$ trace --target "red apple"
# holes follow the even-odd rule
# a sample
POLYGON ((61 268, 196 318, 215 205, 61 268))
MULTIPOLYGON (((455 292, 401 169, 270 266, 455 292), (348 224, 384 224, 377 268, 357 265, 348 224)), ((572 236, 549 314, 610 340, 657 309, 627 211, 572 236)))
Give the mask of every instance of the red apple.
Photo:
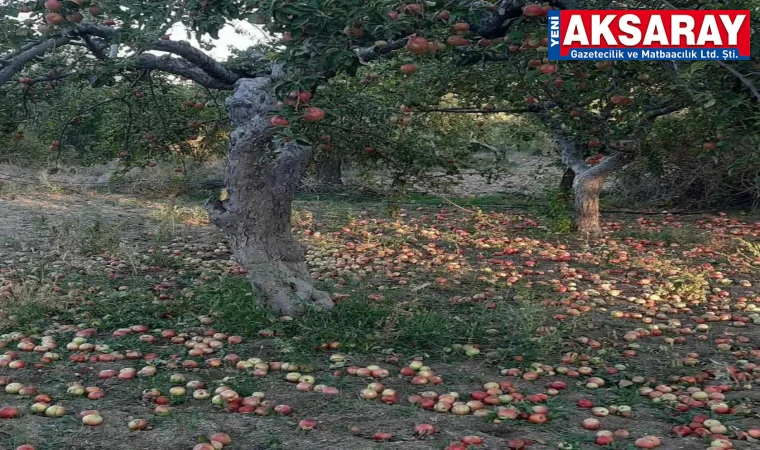
POLYGON ((635 444, 637 448, 650 449, 656 448, 661 445, 661 441, 658 437, 649 435, 636 439, 635 444))
POLYGON ((436 430, 434 426, 430 424, 422 423, 424 424, 419 424, 415 426, 413 430, 415 435, 422 436, 427 435, 431 435, 435 434, 436 430))
POLYGON ((310 431, 308 430, 313 430, 317 425, 317 421, 315 420, 308 419, 304 419, 300 421, 299 420, 298 426, 301 430, 310 431))
POLYGON ((597 430, 601 427, 601 423, 597 419, 593 418, 588 418, 583 420, 581 424, 583 428, 584 428, 588 430, 597 430))
POLYGON ((1 408, 0 409, 0 419, 7 419, 16 418, 19 416, 19 412, 17 408, 13 407, 3 407, 1 408))

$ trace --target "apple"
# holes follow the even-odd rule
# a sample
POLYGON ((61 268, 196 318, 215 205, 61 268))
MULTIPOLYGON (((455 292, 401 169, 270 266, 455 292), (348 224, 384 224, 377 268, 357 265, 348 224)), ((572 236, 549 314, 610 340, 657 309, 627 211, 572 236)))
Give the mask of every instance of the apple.
POLYGON ((63 5, 61 1, 57 0, 48 0, 44 2, 44 7, 49 11, 56 12, 60 12, 62 9, 63 5))
POLYGON ((360 393, 360 397, 364 399, 371 400, 376 399, 379 395, 377 391, 372 389, 363 389, 360 393))
POLYGON ((702 148, 705 150, 709 151, 713 151, 717 149, 718 147, 718 145, 714 142, 706 142, 702 144, 702 148))
POLYGON ((595 441, 597 445, 602 446, 606 446, 612 444, 614 440, 613 436, 605 435, 600 435, 596 437, 595 441))
POLYGON ((55 405, 51 406, 49 406, 45 411, 45 415, 49 417, 61 417, 65 415, 66 413, 65 408, 61 406, 55 405))
POLYGON ((411 74, 417 71, 417 66, 414 64, 405 64, 401 66, 400 67, 400 71, 404 74, 411 74))
POLYGON ((712 406, 711 405, 711 410, 717 414, 729 414, 731 410, 731 409, 727 404, 723 403, 719 403, 712 406))
POLYGON ((650 449, 656 448, 660 446, 661 442, 660 438, 651 435, 647 435, 637 439, 634 444, 637 448, 650 449))
POLYGON ((692 429, 687 426, 679 425, 678 425, 671 428, 671 432, 679 436, 684 437, 688 436, 692 434, 692 429))
POLYGON ((456 404, 451 407, 451 412, 456 415, 467 415, 471 413, 471 409, 470 406, 463 404, 456 404))
POLYGON ((591 430, 597 430, 601 427, 601 423, 597 419, 593 418, 587 418, 582 421, 581 425, 584 429, 591 430))
POLYGON ((316 107, 308 107, 305 111, 303 118, 304 121, 309 122, 315 122, 323 120, 325 116, 325 112, 321 109, 316 107))
POLYGON ((469 45, 470 41, 462 36, 455 35, 453 36, 449 36, 446 41, 448 45, 455 47, 464 47, 469 45))
POLYGON ((339 394, 340 391, 336 388, 332 386, 326 386, 320 391, 324 394, 331 395, 335 395, 339 394))
POLYGON ((169 393, 171 396, 176 397, 182 397, 186 395, 186 389, 183 387, 175 387, 177 386, 170 388, 169 393))
POLYGON ((470 435, 468 436, 464 436, 461 440, 463 444, 468 446, 471 445, 480 445, 484 442, 483 439, 478 436, 470 435))
POLYGON ((539 71, 543 74, 552 74, 557 72, 557 65, 553 64, 544 64, 539 67, 539 71))
POLYGON ((301 430, 308 431, 312 430, 317 427, 317 422, 316 420, 308 419, 304 419, 298 422, 298 426, 301 430))
POLYGON ((530 4, 523 7, 523 14, 527 17, 540 17, 544 16, 548 13, 542 6, 535 4, 530 4))
POLYGON ((528 448, 528 446, 533 442, 529 440, 520 439, 518 440, 514 440, 508 441, 507 446, 508 449, 513 450, 524 450, 528 448))
POLYGON ((531 414, 528 418, 528 421, 535 424, 542 424, 547 422, 548 421, 548 417, 544 414, 538 413, 533 413, 535 414, 531 414))
POLYGON ((9 394, 18 394, 20 390, 24 387, 21 383, 17 383, 13 382, 15 383, 10 383, 5 386, 5 392, 9 394))
POLYGON ((431 424, 423 423, 424 424, 419 424, 414 427, 413 431, 415 435, 419 436, 432 435, 436 433, 435 427, 431 424))
POLYGON ((270 123, 274 126, 280 127, 281 126, 288 126, 289 122, 287 118, 282 116, 277 115, 271 118, 270 123))
POLYGON ((193 450, 217 450, 212 443, 199 443, 193 447, 193 450))
POLYGON ((224 433, 214 433, 210 438, 211 441, 215 441, 220 443, 224 446, 227 446, 231 444, 231 437, 228 435, 224 433))
POLYGON ((166 405, 159 405, 154 408, 154 415, 159 416, 170 416, 172 413, 172 409, 170 406, 166 405))
POLYGON ((613 432, 613 436, 617 438, 626 439, 630 436, 630 432, 628 430, 624 429, 618 429, 613 432))
POLYGON ((390 441, 393 437, 391 433, 385 432, 378 432, 374 434, 373 435, 373 440, 377 441, 378 442, 386 442, 390 441))
POLYGON ((50 405, 47 403, 42 402, 38 402, 31 405, 30 409, 33 413, 40 414, 44 413, 49 407, 50 405))
POLYGON ((103 421, 103 418, 98 414, 88 414, 81 418, 83 424, 90 426, 96 426, 100 425, 103 421))
POLYGON ((144 419, 133 419, 135 420, 131 420, 128 424, 128 429, 131 431, 145 430, 149 425, 149 423, 144 419))
POLYGON ((416 55, 422 55, 426 53, 428 48, 428 42, 425 38, 419 37, 414 37, 408 40, 406 48, 412 53, 416 55))

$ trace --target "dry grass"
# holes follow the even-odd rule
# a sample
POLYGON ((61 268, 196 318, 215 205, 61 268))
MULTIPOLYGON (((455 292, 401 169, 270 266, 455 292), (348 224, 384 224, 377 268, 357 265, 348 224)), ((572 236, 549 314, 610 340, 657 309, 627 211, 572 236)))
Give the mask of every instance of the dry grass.
POLYGON ((136 168, 125 174, 118 175, 118 164, 116 160, 108 164, 96 165, 86 167, 76 166, 59 166, 56 171, 46 167, 40 168, 21 167, 9 164, 0 164, 0 182, 4 182, 4 192, 21 193, 25 187, 46 188, 54 192, 62 189, 81 192, 96 189, 132 194, 177 195, 204 185, 222 178, 223 162, 217 161, 200 164, 186 164, 182 173, 174 172, 178 165, 167 162, 159 163, 156 167, 136 168))

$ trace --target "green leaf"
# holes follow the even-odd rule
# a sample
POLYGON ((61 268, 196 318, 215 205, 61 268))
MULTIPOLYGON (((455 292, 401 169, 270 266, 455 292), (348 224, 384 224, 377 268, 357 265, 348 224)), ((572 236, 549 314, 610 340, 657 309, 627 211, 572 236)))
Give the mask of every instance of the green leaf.
POLYGON ((689 71, 690 76, 694 74, 697 71, 702 69, 707 66, 709 62, 707 61, 695 61, 697 62, 693 62, 690 66, 689 71))

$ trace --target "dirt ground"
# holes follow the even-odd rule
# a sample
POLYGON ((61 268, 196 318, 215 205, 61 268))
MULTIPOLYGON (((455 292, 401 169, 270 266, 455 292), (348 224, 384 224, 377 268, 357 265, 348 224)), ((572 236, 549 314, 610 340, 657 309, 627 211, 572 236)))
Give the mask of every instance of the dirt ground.
MULTIPOLYGON (((548 231, 549 221, 526 213, 485 212, 486 218, 434 206, 406 211, 396 220, 383 215, 377 205, 298 202, 298 234, 309 248, 313 274, 324 287, 349 299, 327 318, 316 314, 292 326, 257 310, 235 309, 246 287, 218 231, 208 225, 197 203, 88 192, 39 191, 16 188, 0 193, 0 320, 3 333, 21 332, 38 344, 40 335, 55 335, 61 360, 35 366, 40 354, 21 352, 26 369, 0 368, 0 374, 49 394, 69 412, 59 420, 30 413, 31 399, 0 392, 0 405, 20 408, 21 419, 0 420, 0 449, 31 443, 38 449, 180 450, 193 448, 200 436, 224 431, 232 437, 231 449, 421 449, 441 449, 467 435, 480 435, 485 444, 472 448, 505 449, 519 440, 530 440, 529 449, 587 449, 600 448, 578 422, 592 414, 575 406, 580 398, 592 399, 595 405, 631 405, 633 417, 611 415, 600 418, 604 430, 628 429, 632 438, 616 440, 611 449, 633 449, 635 439, 649 433, 662 437, 662 450, 709 448, 711 439, 669 435, 670 428, 704 414, 724 421, 736 449, 758 448, 758 443, 737 439, 737 432, 758 426, 758 392, 726 371, 729 367, 757 380, 760 373, 750 365, 760 363, 759 275, 746 255, 733 248, 735 238, 758 241, 760 222, 750 217, 606 217, 607 237, 593 244, 548 231), (425 391, 461 393, 466 400, 486 382, 507 380, 523 395, 546 392, 548 382, 565 380, 567 389, 543 402, 550 411, 547 425, 532 424, 523 419, 494 422, 494 418, 427 411, 408 403, 406 397, 425 391), (244 336, 243 344, 224 344, 213 357, 228 355, 313 365, 316 382, 339 388, 339 395, 299 391, 283 379, 286 372, 273 370, 259 378, 226 363, 220 368, 205 367, 204 357, 189 358, 187 348, 160 336, 169 327, 201 339, 211 329, 244 336), (171 397, 172 416, 154 416, 155 403, 142 395, 149 388, 167 394, 173 372, 214 387, 229 385, 243 397, 262 391, 271 402, 293 406, 293 416, 232 413, 186 396, 171 397), (729 385, 725 400, 733 409, 746 408, 751 412, 720 416, 703 407, 680 413, 636 393, 639 386, 660 384, 679 388, 729 385), (357 367, 376 364, 392 372, 380 382, 397 391, 398 404, 363 399, 358 395, 372 379, 348 375, 334 376, 329 356, 341 352, 357 367), (143 359, 77 363, 68 360, 75 351, 66 350, 74 329, 98 328, 87 342, 106 345, 118 355, 134 350, 159 356, 153 363, 143 359), (553 366, 588 366, 608 383, 603 390, 586 388, 586 379, 544 374, 535 382, 501 373, 508 367, 530 372, 533 360, 553 366), (422 358, 444 382, 440 385, 415 386, 398 371, 414 358, 422 358), (159 374, 127 380, 98 378, 102 370, 155 365, 159 374), (107 392, 101 401, 69 396, 66 388, 76 380, 107 392), (74 414, 96 408, 105 419, 102 426, 85 427, 74 414), (709 333, 693 332, 701 318, 724 311, 730 319, 710 323, 709 333), (655 323, 665 334, 636 338, 637 348, 622 336, 636 329, 656 330, 655 323), (119 338, 112 335, 114 329, 145 323, 150 330, 119 338), (340 338, 344 345, 337 351, 314 350, 309 345, 340 338), (412 428, 422 422, 436 426, 436 435, 415 437, 412 428), (149 420, 149 430, 130 432, 126 424, 135 417, 149 420), (365 255, 375 259, 375 272, 351 266, 365 255), (482 354, 467 358, 456 345, 477 344, 482 354), (308 433, 295 425, 305 418, 317 419, 318 427, 308 433), (654 378, 628 388, 618 384, 637 375, 654 378), (198 370, 172 366, 190 358, 200 362, 198 370), (710 375, 704 382, 690 383, 682 378, 703 372, 710 375), (707 294, 707 299, 687 303, 690 289, 707 294), (660 317, 645 314, 658 294, 660 317), (375 442, 374 433, 391 432, 391 442, 375 442), (562 361, 563 355, 574 352, 579 360, 562 361), (727 340, 728 350, 716 347, 716 340, 727 340), (198 321, 207 314, 214 317, 211 325, 198 321), (138 340, 137 334, 152 335, 153 342, 138 340), (696 366, 682 363, 693 352, 696 366), (682 333, 672 320, 693 331, 682 333), (608 371, 620 364, 626 366, 620 373, 608 371), (663 339, 687 338, 675 345, 663 339), (537 302, 522 304, 521 295, 537 302)), ((0 339, 11 351, 24 338, 5 333, 0 339)), ((516 405, 522 413, 535 406, 527 402, 516 405)))

